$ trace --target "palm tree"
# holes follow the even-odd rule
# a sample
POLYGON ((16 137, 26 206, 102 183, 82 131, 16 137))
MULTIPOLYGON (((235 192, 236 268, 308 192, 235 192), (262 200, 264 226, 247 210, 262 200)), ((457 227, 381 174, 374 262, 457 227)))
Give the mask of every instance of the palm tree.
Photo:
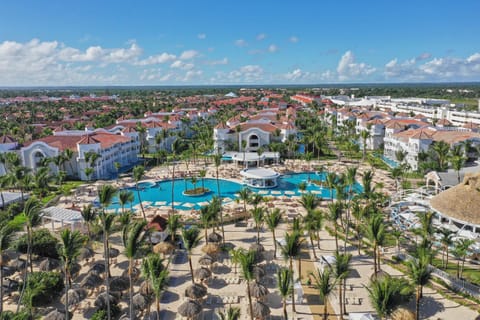
MULTIPOLYGON (((292 286, 294 282, 293 275, 293 260, 300 257, 301 250, 301 246, 304 240, 301 237, 300 233, 295 231, 291 233, 285 233, 285 245, 280 245, 282 255, 285 259, 289 261, 289 268, 291 272, 292 276, 292 286)), ((294 295, 292 295, 292 308, 293 312, 296 312, 294 295)), ((301 276, 301 265, 299 262, 299 268, 298 272, 300 278, 301 276)))
POLYGON ((204 236, 206 243, 207 245, 208 243, 208 237, 207 232, 208 234, 208 229, 213 219, 213 213, 210 205, 205 205, 200 208, 200 215, 199 215, 201 223, 202 223, 204 231, 204 236))
POLYGON ((373 248, 374 272, 375 276, 376 275, 380 267, 379 247, 384 243, 386 233, 385 224, 381 215, 377 214, 373 214, 370 218, 367 224, 364 229, 365 234, 369 240, 373 248))
POLYGON ((264 219, 264 215, 265 209, 262 207, 256 207, 251 210, 251 214, 254 220, 255 224, 255 228, 257 232, 257 244, 260 244, 260 228, 262 224, 264 219))
POLYGON ((80 213, 81 213, 81 215, 86 224, 87 228, 87 234, 89 239, 91 239, 91 233, 90 228, 92 223, 95 221, 96 217, 96 212, 93 208, 92 204, 87 204, 89 205, 84 205, 80 213))
POLYGON ((393 167, 390 171, 390 174, 393 179, 395 180, 396 191, 398 192, 399 188, 399 179, 403 174, 402 168, 399 166, 394 168, 393 167))
POLYGON ((423 288, 429 281, 433 270, 429 264, 431 257, 431 252, 426 250, 416 258, 409 260, 407 264, 408 273, 413 285, 416 286, 416 307, 415 311, 416 319, 419 320, 420 318, 420 301, 423 295, 423 288))
POLYGON ((145 227, 147 223, 144 221, 138 221, 128 227, 124 230, 126 234, 123 238, 124 238, 125 255, 128 259, 129 265, 128 269, 129 283, 129 297, 130 301, 129 306, 129 315, 130 319, 134 319, 133 310, 133 281, 132 276, 133 274, 134 260, 143 241, 144 234, 143 233, 145 227))
POLYGON ((340 219, 342 211, 342 206, 341 204, 338 200, 337 202, 333 202, 329 203, 327 207, 328 209, 328 217, 327 215, 328 220, 332 223, 334 227, 334 231, 336 248, 336 252, 338 252, 338 219, 340 219))
POLYGON ((366 170, 362 175, 362 186, 363 190, 361 195, 363 198, 370 199, 374 193, 376 188, 372 186, 373 176, 373 172, 370 170, 366 170))
POLYGON ((250 283, 254 277, 253 272, 253 268, 255 264, 255 260, 256 252, 252 250, 246 251, 242 250, 244 251, 240 251, 239 257, 239 264, 240 262, 243 277, 247 282, 247 294, 249 306, 249 311, 251 320, 254 320, 252 304, 252 299, 250 289, 250 283))
POLYGON ((237 266, 240 262, 240 255, 242 255, 244 250, 243 248, 238 248, 240 249, 233 249, 229 250, 229 255, 231 262, 234 266, 234 273, 236 276, 237 272, 237 266))
POLYGON ((288 319, 287 312, 287 299, 293 292, 293 287, 292 282, 291 282, 293 277, 290 270, 287 268, 280 268, 277 273, 277 287, 279 291, 279 293, 282 299, 283 312, 284 318, 286 320, 288 319))
POLYGON ((318 237, 319 235, 319 231, 321 230, 322 226, 323 217, 321 211, 317 210, 311 210, 313 211, 308 211, 306 216, 304 218, 304 228, 308 233, 310 241, 310 244, 312 248, 314 258, 317 259, 317 257, 313 240, 318 237))
POLYGON ((28 239, 27 248, 27 262, 26 267, 30 266, 30 272, 33 273, 32 255, 33 235, 33 228, 40 224, 41 220, 40 215, 40 211, 41 209, 39 200, 35 197, 31 197, 25 202, 24 207, 22 214, 24 221, 25 219, 25 224, 27 231, 27 241, 28 239))
POLYGON ((332 172, 329 172, 326 177, 325 182, 327 186, 330 190, 330 199, 333 203, 333 189, 334 189, 337 182, 337 177, 336 173, 332 172))
POLYGON ((450 159, 452 166, 452 167, 457 173, 457 178, 459 184, 460 182, 460 172, 464 165, 466 160, 465 161, 465 157, 461 156, 454 156, 450 159))
MULTIPOLYGON (((98 191, 99 197, 99 201, 102 211, 100 217, 102 223, 103 235, 104 254, 105 262, 105 276, 106 294, 108 298, 110 292, 109 279, 110 273, 109 262, 110 264, 109 257, 110 259, 109 250, 108 233, 113 223, 114 218, 113 214, 106 214, 106 208, 111 204, 113 199, 117 192, 117 189, 112 186, 107 184, 102 186, 98 191)), ((106 298, 107 320, 111 319, 110 301, 106 298)))
POLYGON ((449 252, 449 248, 453 243, 453 239, 452 239, 455 233, 451 230, 445 228, 441 228, 437 230, 437 232, 441 237, 440 242, 442 246, 442 267, 447 270, 448 266, 449 252), (445 253, 446 255, 446 260, 445 257, 445 253))
POLYGON ((347 242, 349 233, 350 217, 350 203, 352 198, 353 192, 353 187, 356 181, 357 168, 355 167, 349 167, 347 170, 346 176, 345 177, 345 181, 348 187, 348 202, 347 209, 345 235, 344 249, 344 253, 346 253, 347 242))
POLYGON ((341 314, 346 314, 345 301, 344 291, 346 279, 349 274, 351 269, 350 266, 352 255, 343 253, 343 254, 336 252, 335 255, 335 262, 333 266, 333 273, 338 283, 339 295, 339 305, 341 314))
POLYGON ((436 156, 438 164, 439 167, 442 171, 446 169, 447 161, 449 153, 450 147, 447 142, 441 141, 436 141, 438 142, 434 142, 431 148, 431 149, 434 153, 436 156))
MULTIPOLYGON (((214 155, 213 160, 214 158, 214 163, 216 170, 216 176, 217 190, 217 194, 220 200, 221 198, 220 186, 219 179, 219 168, 221 164, 222 154, 218 153, 214 155)), ((222 207, 220 204, 219 213, 221 226, 222 236, 222 242, 224 246, 225 244, 225 238, 223 218, 222 207)))
POLYGON ((207 171, 208 170, 202 169, 200 170, 199 171, 199 176, 201 179, 202 187, 202 191, 205 192, 205 187, 204 182, 207 171))
POLYGON ((320 205, 320 197, 319 199, 316 195, 309 192, 302 194, 302 195, 299 201, 300 204, 305 208, 307 212, 314 210, 320 205))
POLYGON ((241 311, 240 307, 234 307, 230 306, 226 311, 220 311, 218 314, 218 318, 219 316, 220 320, 236 320, 240 319, 241 311))
POLYGON ((279 208, 275 208, 269 213, 265 216, 265 221, 269 229, 272 233, 273 237, 274 249, 274 259, 276 259, 277 244, 275 230, 281 222, 282 218, 282 214, 279 208))
POLYGON ((171 146, 172 156, 172 187, 171 191, 172 201, 171 205, 172 207, 172 213, 176 212, 175 211, 174 200, 175 191, 174 193, 175 175, 175 161, 176 155, 180 148, 180 139, 175 139, 171 146))
POLYGON ((362 130, 360 133, 360 136, 362 140, 362 160, 365 161, 366 155, 367 140, 371 137, 370 131, 366 130, 362 130))
POLYGON ((327 310, 329 296, 333 293, 334 289, 335 289, 336 281, 332 275, 330 268, 323 268, 325 269, 321 272, 318 268, 316 272, 311 274, 313 278, 313 286, 318 290, 320 297, 323 301, 324 310, 323 313, 323 320, 327 320, 328 314, 328 308, 327 310))
POLYGON ((459 264, 457 261, 457 278, 461 278, 463 275, 463 271, 466 258, 469 249, 475 242, 474 240, 461 238, 462 239, 458 239, 455 243, 455 247, 454 249, 459 258, 462 260, 462 266, 463 267, 459 268, 459 264))
MULTIPOLYGON (((137 195, 141 210, 144 221, 146 221, 146 218, 145 213, 140 194, 140 190, 138 186, 139 181, 142 180, 143 177, 145 173, 145 169, 143 166, 139 165, 133 168, 133 173, 132 171, 134 182, 135 180, 135 188, 137 192, 137 195)), ((122 209, 123 211, 123 207, 122 205, 122 209)))
POLYGON ((163 291, 167 286, 169 273, 168 269, 164 267, 163 260, 159 255, 151 254, 144 259, 142 265, 142 272, 146 280, 150 282, 153 292, 155 296, 155 300, 157 315, 157 320, 160 320, 160 298, 163 291))
POLYGON ((4 266, 3 259, 3 254, 4 250, 8 249, 15 234, 15 232, 19 231, 25 222, 22 216, 20 215, 11 220, 4 220, 0 222, 0 315, 3 311, 3 264, 4 266))
POLYGON ((85 241, 85 237, 81 235, 79 231, 71 232, 68 228, 63 230, 60 236, 61 241, 60 244, 59 254, 63 262, 64 267, 65 283, 65 319, 68 320, 69 318, 69 304, 68 295, 70 280, 70 268, 72 264, 78 256, 83 245, 85 241))
POLYGON ((408 282, 401 278, 396 278, 386 275, 386 276, 373 280, 366 289, 367 289, 372 306, 375 309, 381 320, 385 319, 393 313, 400 305, 409 300, 412 293, 411 287, 409 286, 408 282))
POLYGON ((246 214, 247 211, 246 206, 247 202, 249 202, 251 195, 251 190, 245 187, 238 192, 239 196, 239 199, 243 201, 244 213, 246 214))
POLYGON ((173 244, 176 244, 176 237, 177 231, 181 226, 181 216, 177 214, 173 214, 173 215, 168 216, 167 221, 167 229, 170 236, 173 244))
MULTIPOLYGON (((130 203, 133 203, 134 199, 134 194, 132 191, 126 190, 120 190, 118 196, 118 201, 121 206, 122 214, 125 212, 125 206, 130 203)), ((141 203, 140 197, 139 199, 139 203, 141 203)))
POLYGON ((192 227, 190 228, 183 228, 182 231, 182 237, 185 249, 187 250, 190 270, 192 281, 192 283, 194 283, 194 279, 192 262, 191 257, 193 249, 198 245, 201 239, 200 232, 200 230, 196 227, 192 227))

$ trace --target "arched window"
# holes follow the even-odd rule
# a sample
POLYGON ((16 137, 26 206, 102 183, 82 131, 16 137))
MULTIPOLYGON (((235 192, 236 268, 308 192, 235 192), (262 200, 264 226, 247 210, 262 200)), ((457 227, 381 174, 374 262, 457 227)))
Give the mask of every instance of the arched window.
POLYGON ((249 136, 249 147, 252 148, 258 148, 259 144, 259 139, 257 135, 253 134, 249 136))
POLYGON ((34 154, 33 158, 35 167, 38 167, 43 165, 43 163, 45 156, 41 151, 36 151, 34 154))

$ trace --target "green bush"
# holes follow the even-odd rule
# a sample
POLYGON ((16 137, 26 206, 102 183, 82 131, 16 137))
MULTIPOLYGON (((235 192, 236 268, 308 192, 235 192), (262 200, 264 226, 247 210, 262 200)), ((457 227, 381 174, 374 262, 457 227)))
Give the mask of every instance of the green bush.
MULTIPOLYGON (((107 320, 107 314, 106 309, 98 309, 92 316, 91 320, 107 320)), ((110 308, 111 312, 112 319, 117 319, 120 314, 121 311, 119 306, 115 304, 111 304, 110 308)))
MULTIPOLYGON (((57 250, 59 241, 46 229, 41 229, 33 231, 32 248, 32 253, 38 255, 42 257, 47 257, 51 258, 58 259, 59 257, 57 250)), ((19 238, 16 244, 16 248, 19 252, 23 253, 27 253, 27 235, 23 235, 23 236, 19 238)))
POLYGON ((22 301, 25 305, 34 307, 43 306, 48 304, 52 302, 62 291, 64 287, 63 278, 62 274, 57 272, 34 272, 28 275, 26 287, 25 294, 22 301))

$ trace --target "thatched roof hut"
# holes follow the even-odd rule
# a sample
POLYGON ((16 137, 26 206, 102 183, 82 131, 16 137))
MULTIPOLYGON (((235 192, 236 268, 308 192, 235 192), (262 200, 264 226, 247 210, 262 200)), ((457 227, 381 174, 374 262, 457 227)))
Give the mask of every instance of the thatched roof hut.
POLYGON ((430 200, 430 205, 442 215, 468 224, 480 226, 480 173, 466 175, 463 182, 453 187, 442 192, 430 200))

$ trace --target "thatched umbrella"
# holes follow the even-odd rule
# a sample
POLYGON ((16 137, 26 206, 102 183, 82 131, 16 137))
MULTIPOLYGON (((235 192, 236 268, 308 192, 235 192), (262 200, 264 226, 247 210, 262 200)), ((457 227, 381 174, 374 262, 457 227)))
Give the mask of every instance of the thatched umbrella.
POLYGON ((259 298, 261 298, 269 294, 269 290, 264 286, 254 281, 251 281, 249 285, 249 289, 252 296, 258 299, 259 298))
POLYGON ((199 259, 198 263, 203 266, 209 266, 217 260, 213 257, 207 254, 206 254, 199 258, 199 259))
POLYGON ((133 296, 133 307, 135 310, 142 311, 146 309, 150 303, 151 302, 149 298, 139 293, 138 293, 133 296))
POLYGON ((188 286, 185 290, 185 296, 189 298, 197 300, 202 298, 203 297, 207 294, 207 288, 201 284, 196 283, 188 286))
POLYGON ((398 308, 391 316, 392 320, 415 320, 415 314, 411 311, 407 309, 403 308, 398 308))
POLYGON ((15 268, 18 271, 20 271, 24 269, 26 265, 26 260, 19 258, 15 258, 17 259, 11 260, 8 264, 8 266, 15 268))
POLYGON ((196 279, 203 280, 207 279, 211 276, 212 272, 208 269, 203 267, 195 270, 194 271, 194 278, 196 279))
POLYGON ((19 282, 16 280, 15 280, 8 278, 4 278, 3 283, 4 290, 7 289, 12 291, 17 290, 18 290, 19 286, 19 282))
MULTIPOLYGON (((94 303, 95 307, 102 309, 106 308, 107 302, 107 296, 106 292, 102 292, 102 293, 98 295, 94 303)), ((115 304, 117 304, 119 300, 115 295, 109 294, 109 297, 110 305, 115 304)))
POLYGON ((194 300, 188 300, 179 306, 177 311, 181 316, 189 318, 192 318, 199 314, 202 310, 202 307, 200 303, 194 300))
POLYGON ((5 266, 1 266, 2 270, 3 277, 8 277, 13 275, 16 271, 16 269, 12 267, 5 266))
POLYGON ((105 262, 103 261, 97 261, 91 266, 89 271, 92 272, 99 274, 100 274, 104 273, 106 269, 105 268, 105 262))
POLYGON ((151 285, 150 281, 146 280, 141 283, 139 291, 142 295, 149 295, 153 294, 153 289, 151 285))
POLYGON ((375 272, 371 275, 370 280, 373 280, 383 278, 388 276, 390 275, 386 272, 382 270, 378 270, 375 274, 375 272))
MULTIPOLYGON (((140 277, 141 273, 140 269, 139 268, 133 267, 132 270, 132 280, 135 281, 140 277)), ((122 272, 122 277, 127 277, 128 279, 128 269, 127 269, 122 272)))
MULTIPOLYGON (((87 297, 87 292, 85 289, 79 288, 75 288, 77 289, 72 289, 68 290, 68 298, 69 306, 75 305, 79 303, 87 297)), ((61 298, 61 301, 64 305, 66 302, 66 292, 61 298)))
POLYGON ((43 319, 46 320, 65 320, 66 318, 66 317, 65 313, 56 309, 47 314, 43 319))
POLYGON ((215 232, 211 233, 210 233, 207 238, 208 238, 208 241, 214 243, 220 243, 222 240, 222 236, 219 234, 215 232))
POLYGON ((116 292, 120 292, 125 291, 129 289, 129 278, 127 277, 118 276, 110 279, 110 287, 111 291, 116 292))
POLYGON ((39 267, 40 271, 51 271, 56 269, 60 267, 60 261, 56 259, 46 258, 40 262, 39 267))
POLYGON ((10 260, 11 260, 10 256, 4 253, 2 253, 0 263, 1 266, 3 266, 7 265, 10 260))
POLYGON ((95 253, 92 248, 86 247, 84 247, 80 249, 80 252, 78 258, 80 260, 86 260, 92 258, 95 254, 95 253))
POLYGON ((258 252, 264 252, 265 250, 263 245, 255 243, 254 243, 250 245, 250 250, 252 250, 258 252))
POLYGON ((79 274, 81 270, 81 265, 78 263, 74 263, 70 265, 70 272, 71 278, 76 278, 79 274))
POLYGON ((442 214, 471 224, 480 224, 480 206, 478 205, 480 202, 480 177, 480 173, 473 174, 466 174, 463 181, 457 185, 442 192, 434 197, 430 201, 430 205, 442 214))
POLYGON ((213 243, 211 243, 204 245, 202 248, 202 252, 203 252, 209 255, 216 255, 220 250, 220 249, 218 245, 213 243))
POLYGON ((252 274, 257 281, 260 281, 265 275, 265 271, 262 267, 257 265, 258 266, 254 266, 252 270, 252 274))
POLYGON ((167 242, 166 241, 156 244, 153 248, 153 252, 159 254, 168 255, 166 254, 170 254, 177 248, 171 242, 167 242))
POLYGON ((256 318, 261 318, 261 319, 265 318, 270 315, 270 308, 265 304, 261 302, 257 301, 255 302, 254 302, 252 307, 253 315, 256 318))
POLYGON ((103 279, 98 275, 94 272, 89 272, 85 278, 81 281, 80 285, 82 288, 93 289, 103 284, 103 279))
POLYGON ((117 249, 112 247, 109 249, 109 253, 110 259, 118 257, 118 256, 120 253, 121 252, 117 249))

